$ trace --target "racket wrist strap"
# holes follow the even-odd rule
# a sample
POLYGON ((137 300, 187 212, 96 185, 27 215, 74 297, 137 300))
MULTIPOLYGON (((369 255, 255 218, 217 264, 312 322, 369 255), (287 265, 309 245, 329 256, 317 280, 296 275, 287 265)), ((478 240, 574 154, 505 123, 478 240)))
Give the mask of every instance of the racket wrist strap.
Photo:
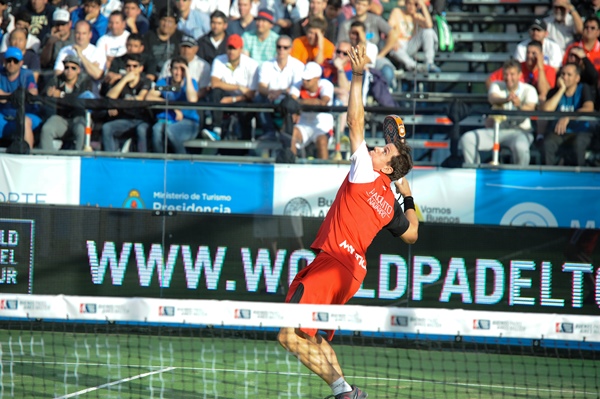
POLYGON ((405 212, 409 209, 415 210, 415 206, 413 197, 411 196, 407 196, 405 197, 404 198, 404 210, 405 212))

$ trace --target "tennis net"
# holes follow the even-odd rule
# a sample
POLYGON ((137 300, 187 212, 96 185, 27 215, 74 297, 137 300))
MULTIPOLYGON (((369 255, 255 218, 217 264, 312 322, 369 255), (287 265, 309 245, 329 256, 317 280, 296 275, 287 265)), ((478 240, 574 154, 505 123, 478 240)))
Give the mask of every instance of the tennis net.
POLYGON ((0 301, 0 397, 5 398, 259 398, 323 398, 331 393, 327 385, 286 352, 275 340, 279 326, 300 326, 337 330, 333 342, 347 380, 369 393, 369 398, 600 398, 600 322, 597 317, 428 309, 389 308, 356 306, 323 306, 219 301, 14 295, 0 301))

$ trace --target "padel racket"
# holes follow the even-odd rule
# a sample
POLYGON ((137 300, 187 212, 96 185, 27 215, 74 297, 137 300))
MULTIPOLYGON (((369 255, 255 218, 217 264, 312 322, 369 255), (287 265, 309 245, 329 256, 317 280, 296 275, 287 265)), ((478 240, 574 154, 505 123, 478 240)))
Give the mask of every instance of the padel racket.
POLYGON ((403 121, 399 116, 395 115, 389 115, 385 117, 383 124, 383 131, 386 143, 404 143, 405 141, 406 130, 403 121))

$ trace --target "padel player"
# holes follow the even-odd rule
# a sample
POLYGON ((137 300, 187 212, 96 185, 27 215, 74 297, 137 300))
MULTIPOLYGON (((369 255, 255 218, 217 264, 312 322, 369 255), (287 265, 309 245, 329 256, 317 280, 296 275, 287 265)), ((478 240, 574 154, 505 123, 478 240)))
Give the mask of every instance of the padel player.
MULTIPOLYGON (((400 118, 389 116, 384 124, 387 145, 369 151, 364 138, 364 109, 362 101, 362 84, 365 65, 368 63, 364 46, 351 48, 348 54, 352 65, 352 76, 347 120, 352 154, 350 172, 342 184, 330 209, 311 247, 318 253, 313 262, 295 276, 285 302, 312 304, 345 304, 359 289, 366 275, 366 251, 377 233, 384 228, 411 245, 418 239, 418 222, 410 187, 406 179, 400 179, 412 169, 411 151, 399 134, 404 135, 404 127, 400 118), (391 186, 392 180, 404 200, 404 213, 396 199, 391 186)), ((333 336, 333 331, 328 331, 327 341, 315 329, 303 328, 281 328, 277 339, 283 347, 296 356, 303 364, 320 377, 332 388, 334 399, 365 399, 368 395, 355 386, 346 382, 334 351, 329 343, 333 336)))

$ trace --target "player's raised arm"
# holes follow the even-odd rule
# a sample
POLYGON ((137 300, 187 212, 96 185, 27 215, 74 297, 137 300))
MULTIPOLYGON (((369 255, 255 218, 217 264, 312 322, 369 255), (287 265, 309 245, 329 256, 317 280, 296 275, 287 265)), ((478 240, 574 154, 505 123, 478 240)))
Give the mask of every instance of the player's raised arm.
POLYGON ((364 139, 364 111, 362 91, 364 70, 365 66, 368 62, 366 54, 365 46, 360 45, 356 47, 352 47, 348 52, 352 68, 352 77, 350 89, 347 118, 347 122, 349 129, 349 135, 351 146, 351 151, 353 154, 364 139))

